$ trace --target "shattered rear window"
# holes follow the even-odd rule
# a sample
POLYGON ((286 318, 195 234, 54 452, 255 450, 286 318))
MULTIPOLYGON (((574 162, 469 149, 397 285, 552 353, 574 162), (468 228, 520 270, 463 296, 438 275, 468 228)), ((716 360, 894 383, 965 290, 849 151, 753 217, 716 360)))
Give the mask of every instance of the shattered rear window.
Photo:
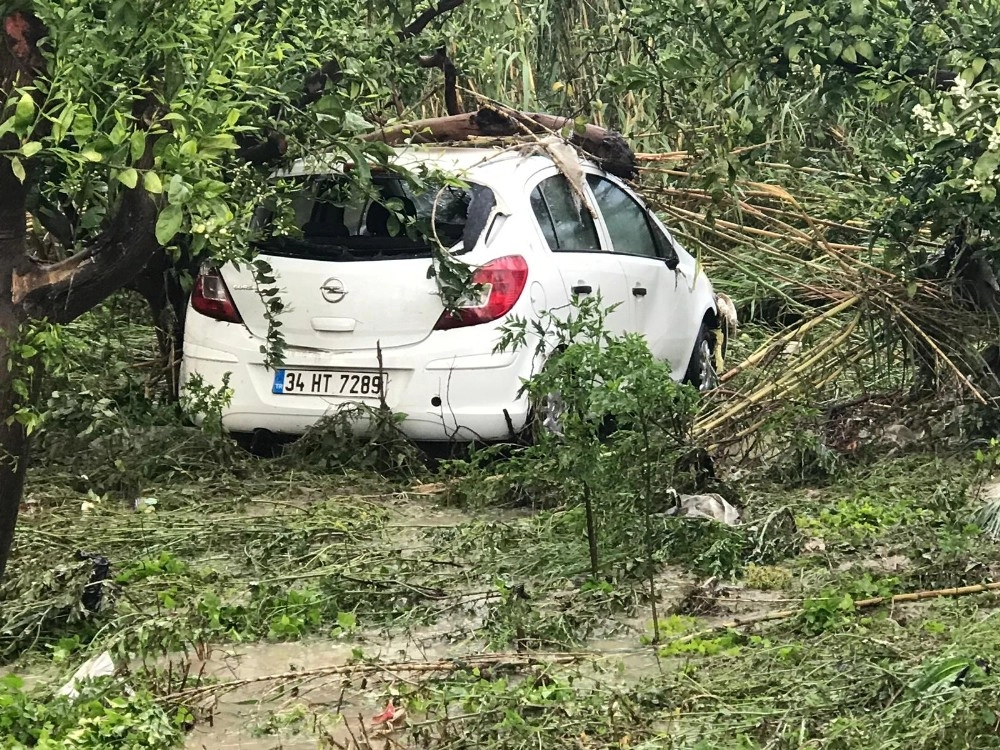
POLYGON ((432 242, 437 241, 456 252, 470 251, 486 227, 486 221, 496 203, 492 190, 476 183, 463 188, 447 184, 416 192, 405 179, 392 175, 373 175, 373 195, 358 196, 350 180, 340 174, 292 178, 290 189, 284 192, 284 210, 279 212, 276 201, 260 206, 255 213, 252 226, 257 235, 256 244, 268 254, 327 260, 373 260, 385 258, 431 257, 432 242))

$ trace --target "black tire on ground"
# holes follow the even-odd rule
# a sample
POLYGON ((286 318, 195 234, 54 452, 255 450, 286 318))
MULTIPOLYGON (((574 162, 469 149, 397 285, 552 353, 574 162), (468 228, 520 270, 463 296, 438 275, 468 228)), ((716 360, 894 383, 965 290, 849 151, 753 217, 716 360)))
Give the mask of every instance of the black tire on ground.
POLYGON ((714 389, 718 384, 718 376, 714 362, 714 349, 717 336, 724 335, 720 330, 713 328, 706 321, 701 328, 683 381, 695 387, 700 391, 704 392, 714 389))
POLYGON ((275 458, 281 455, 283 444, 289 441, 279 439, 275 434, 265 430, 256 430, 250 433, 230 433, 230 437, 234 440, 241 449, 258 458, 275 458))

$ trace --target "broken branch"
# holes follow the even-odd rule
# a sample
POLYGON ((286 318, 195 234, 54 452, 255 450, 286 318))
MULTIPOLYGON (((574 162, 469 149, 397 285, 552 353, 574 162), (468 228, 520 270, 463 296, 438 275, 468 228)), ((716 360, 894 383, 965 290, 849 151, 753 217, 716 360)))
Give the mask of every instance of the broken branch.
POLYGON ((439 0, 436 5, 425 10, 421 13, 412 21, 408 25, 398 32, 397 36, 400 41, 404 41, 413 37, 419 34, 431 23, 438 18, 463 5, 466 0, 439 0))
POLYGON ((161 700, 172 703, 185 702, 212 694, 221 694, 250 685, 265 682, 293 681, 343 675, 347 678, 375 675, 386 671, 420 673, 451 672, 474 668, 524 668, 553 665, 570 664, 596 655, 580 651, 580 653, 539 653, 530 655, 510 653, 472 655, 453 660, 429 661, 410 661, 394 663, 365 663, 329 666, 228 681, 184 689, 165 696, 161 700))

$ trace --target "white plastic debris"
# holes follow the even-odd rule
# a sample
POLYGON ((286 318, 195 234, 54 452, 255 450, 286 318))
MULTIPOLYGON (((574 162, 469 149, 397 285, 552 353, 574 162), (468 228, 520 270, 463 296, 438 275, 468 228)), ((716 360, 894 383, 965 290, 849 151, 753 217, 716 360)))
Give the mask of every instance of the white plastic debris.
POLYGON ((82 664, 66 684, 58 691, 58 695, 64 695, 74 699, 79 695, 78 685, 86 680, 104 676, 110 676, 115 673, 116 667, 109 653, 105 651, 82 664))
POLYGON ((741 524, 740 511, 718 494, 714 493, 693 495, 680 495, 676 506, 670 514, 683 517, 706 518, 732 526, 741 524))
POLYGON ((720 292, 715 294, 718 317, 725 328, 727 335, 731 338, 737 333, 739 325, 737 309, 730 296, 720 292))

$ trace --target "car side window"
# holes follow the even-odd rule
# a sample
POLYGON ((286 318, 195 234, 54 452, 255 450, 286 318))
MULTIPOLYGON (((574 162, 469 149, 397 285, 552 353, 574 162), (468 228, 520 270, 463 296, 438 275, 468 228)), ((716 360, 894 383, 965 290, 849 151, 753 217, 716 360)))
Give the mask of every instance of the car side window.
POLYGON ((532 210, 552 251, 573 252, 600 252, 601 248, 593 217, 588 209, 574 194, 566 178, 560 174, 545 179, 531 192, 530 201, 532 210))
POLYGON ((673 241, 651 218, 649 222, 659 249, 659 256, 669 262, 672 261, 677 262, 679 258, 673 241))
POLYGON ((662 257, 652 231, 644 208, 622 189, 607 179, 594 175, 587 175, 587 179, 595 195, 599 210, 603 216, 613 245, 614 252, 622 254, 636 255, 657 258, 662 257))

